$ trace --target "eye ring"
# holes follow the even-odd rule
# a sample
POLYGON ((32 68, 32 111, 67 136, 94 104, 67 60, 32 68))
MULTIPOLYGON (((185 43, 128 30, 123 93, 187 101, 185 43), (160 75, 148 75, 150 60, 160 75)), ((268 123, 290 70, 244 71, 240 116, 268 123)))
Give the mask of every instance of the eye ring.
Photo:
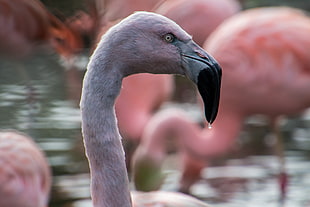
POLYGON ((175 40, 175 36, 173 34, 169 33, 168 33, 164 35, 164 39, 167 43, 171 43, 175 40))

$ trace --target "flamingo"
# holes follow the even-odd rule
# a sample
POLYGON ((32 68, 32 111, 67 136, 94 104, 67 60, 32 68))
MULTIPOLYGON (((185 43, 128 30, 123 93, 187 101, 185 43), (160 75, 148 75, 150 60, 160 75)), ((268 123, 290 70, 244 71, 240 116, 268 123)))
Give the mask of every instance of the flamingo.
MULTIPOLYGON (((175 21, 193 36, 195 40, 200 46, 212 30, 226 18, 236 13, 240 10, 240 4, 234 0, 194 0, 189 2, 182 0, 166 0, 162 1, 158 0, 147 1, 135 0, 126 1, 122 0, 114 1, 104 0, 97 0, 94 5, 99 26, 98 37, 105 33, 108 28, 112 26, 111 21, 115 21, 126 16, 130 13, 136 10, 150 10, 163 15, 175 21)), ((174 80, 172 76, 168 75, 139 74, 128 77, 124 79, 122 87, 123 89, 117 99, 116 104, 116 112, 121 135, 125 138, 126 143, 131 142, 135 145, 140 142, 141 136, 146 124, 161 105, 171 97, 174 90, 174 80), (135 92, 139 89, 139 93, 135 92)))
POLYGON ((31 138, 19 132, 11 131, 0 131, 0 207, 46 207, 48 203, 51 184, 51 174, 49 166, 43 153, 31 139, 31 138))
MULTIPOLYGON (((240 11, 241 6, 238 1, 232 0, 198 0, 186 1, 182 0, 148 1, 141 2, 136 0, 134 1, 103 1, 97 0, 95 5, 99 27, 98 37, 105 33, 113 24, 117 23, 116 19, 121 18, 138 9, 153 10, 157 13, 161 14, 175 21, 189 33, 198 44, 202 46, 203 42, 214 29, 225 19, 240 11), (116 7, 122 3, 122 7, 116 7), (121 15, 124 11, 126 15, 121 15)), ((128 170, 130 170, 131 157, 141 140, 143 132, 147 124, 152 118, 162 104, 170 99, 174 91, 174 76, 161 74, 157 75, 156 74, 137 74, 124 78, 122 85, 122 89, 116 101, 116 114, 118 121, 118 126, 121 134, 124 139, 124 145, 127 156, 126 163, 128 170)))
MULTIPOLYGON (((221 68, 214 59, 196 44, 192 40, 190 36, 175 23, 167 18, 158 14, 147 12, 136 12, 123 20, 108 31, 102 38, 90 59, 84 79, 80 105, 82 118, 82 130, 86 154, 89 163, 91 178, 91 196, 94 207, 127 207, 132 206, 130 194, 128 177, 125 164, 125 159, 117 124, 114 108, 115 100, 120 91, 122 79, 132 74, 144 72, 158 74, 163 73, 184 75, 196 83, 201 94, 205 102, 205 114, 208 122, 212 123, 216 117, 218 108, 221 77, 221 68)), ((153 201, 151 192, 147 198, 145 206, 162 205, 169 200, 169 196, 159 196, 167 200, 153 201)), ((190 206, 190 200, 180 206, 190 206)), ((199 202, 196 206, 207 206, 199 202)), ((172 203, 177 201, 172 198, 172 203)))
POLYGON ((80 37, 77 35, 63 23, 49 12, 39 0, 0 0, 0 55, 9 58, 25 58, 42 47, 42 45, 48 45, 56 50, 60 55, 66 59, 70 58, 74 54, 80 51, 82 45, 80 37))
POLYGON ((189 193, 189 190, 192 184, 196 182, 200 177, 200 172, 206 165, 203 159, 192 156, 186 149, 185 143, 186 144, 199 141, 203 138, 204 134, 210 131, 207 127, 203 128, 193 120, 183 111, 179 109, 169 108, 170 109, 161 110, 153 116, 146 126, 140 143, 133 154, 131 168, 134 185, 137 190, 146 191, 151 191, 159 189, 163 181, 164 177, 161 171, 162 165, 169 150, 169 146, 173 143, 179 152, 180 161, 182 169, 182 177, 177 190, 184 193, 189 193))
POLYGON ((148 124, 140 144, 133 158, 134 177, 137 183, 138 189, 153 190, 159 187, 154 181, 137 180, 141 172, 146 172, 145 168, 149 166, 152 170, 151 175, 145 175, 146 180, 148 176, 160 180, 159 171, 166 152, 165 139, 174 135, 178 141, 183 161, 183 170, 180 183, 180 191, 188 192, 191 185, 199 179, 201 169, 206 166, 208 160, 228 152, 237 138, 242 128, 244 119, 250 115, 261 114, 268 116, 273 124, 277 125, 277 121, 281 115, 290 115, 300 113, 310 106, 310 40, 308 36, 310 32, 310 18, 300 10, 286 7, 271 7, 269 8, 260 8, 247 10, 230 18, 218 27, 205 42, 204 47, 209 52, 217 59, 224 70, 222 91, 218 117, 211 130, 200 127, 179 111, 157 114, 148 124), (139 182, 148 182, 148 185, 143 185, 139 182))

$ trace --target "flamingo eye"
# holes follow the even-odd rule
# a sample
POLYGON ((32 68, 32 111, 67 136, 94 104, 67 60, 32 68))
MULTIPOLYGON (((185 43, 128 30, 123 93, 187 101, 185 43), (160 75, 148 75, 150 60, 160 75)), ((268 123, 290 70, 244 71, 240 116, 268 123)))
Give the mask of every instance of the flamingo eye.
POLYGON ((175 36, 173 34, 169 33, 168 33, 164 35, 164 39, 167 43, 171 43, 175 40, 175 36))

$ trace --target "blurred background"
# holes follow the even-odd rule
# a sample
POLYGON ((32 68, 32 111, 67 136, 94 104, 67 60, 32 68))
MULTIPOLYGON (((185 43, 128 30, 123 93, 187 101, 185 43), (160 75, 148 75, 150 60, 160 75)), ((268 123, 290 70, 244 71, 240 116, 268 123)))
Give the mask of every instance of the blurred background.
MULTIPOLYGON (((53 184, 50 203, 50 207, 77 207, 89 205, 89 173, 88 164, 84 154, 80 125, 81 119, 78 106, 82 80, 86 65, 93 46, 92 36, 77 29, 72 31, 79 33, 84 46, 78 46, 78 55, 73 57, 57 50, 41 50, 25 57, 0 57, 0 129, 17 129, 30 135, 46 153, 53 172, 53 184)), ((231 151, 225 155, 213 159, 208 167, 208 173, 202 173, 202 178, 191 187, 191 194, 215 206, 227 206, 231 207, 244 206, 280 206, 297 207, 310 206, 310 109, 305 113, 284 119, 281 123, 281 131, 284 137, 284 151, 287 171, 289 176, 288 193, 284 204, 279 202, 278 173, 279 162, 274 152, 274 146, 275 139, 270 138, 270 129, 266 120, 259 116, 250 117, 244 124, 241 134, 231 151)), ((195 90, 192 85, 181 77, 175 77, 175 91, 171 99, 163 104, 162 108, 177 107, 186 110, 190 117, 194 115, 194 119, 200 120, 200 108, 196 105, 195 90)), ((86 0, 41 0, 47 9, 63 23, 73 22, 77 14, 82 11, 91 14, 91 8, 86 0)), ((242 9, 264 6, 275 6, 284 5, 299 8, 310 11, 310 0, 241 0, 242 9)), ((164 164, 165 179, 161 189, 168 190, 176 190, 179 177, 178 165, 174 154, 172 153, 164 164)), ((0 25, 1 29, 5 23, 1 20, 0 25)), ((58 44, 64 41, 57 37, 58 44)), ((93 27, 91 22, 89 28, 93 27)), ((10 36, 10 32, 5 34, 10 36)))

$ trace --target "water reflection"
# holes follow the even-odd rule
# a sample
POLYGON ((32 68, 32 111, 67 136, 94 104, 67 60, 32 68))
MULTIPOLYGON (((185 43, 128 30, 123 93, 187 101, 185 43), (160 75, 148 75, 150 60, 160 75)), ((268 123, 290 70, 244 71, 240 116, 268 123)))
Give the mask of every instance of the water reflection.
MULTIPOLYGON (((85 158, 80 128, 80 118, 78 103, 83 72, 76 70, 65 70, 59 62, 56 56, 48 54, 38 56, 22 64, 1 60, 0 65, 0 125, 2 129, 12 128, 24 131, 34 138, 46 153, 53 170, 54 177, 51 201, 51 206, 55 207, 82 206, 89 206, 89 182, 88 165, 85 158)), ((238 141, 230 154, 217 159, 212 162, 210 167, 203 172, 202 178, 191 190, 194 195, 216 206, 238 207, 243 205, 250 206, 279 206, 278 198, 279 194, 277 175, 279 166, 277 158, 273 156, 274 152, 272 137, 268 136, 270 130, 263 119, 255 117, 247 121, 238 141)), ((288 197, 284 206, 288 207, 305 206, 310 206, 310 172, 310 110, 300 117, 292 118, 282 124, 282 130, 285 136, 285 150, 287 168, 289 175, 288 197)), ((167 160, 165 167, 166 180, 162 190, 175 190, 179 176, 177 163, 175 155, 167 160)), ((187 104, 171 104, 166 107, 181 107, 194 114, 199 114, 197 107, 187 104)))

